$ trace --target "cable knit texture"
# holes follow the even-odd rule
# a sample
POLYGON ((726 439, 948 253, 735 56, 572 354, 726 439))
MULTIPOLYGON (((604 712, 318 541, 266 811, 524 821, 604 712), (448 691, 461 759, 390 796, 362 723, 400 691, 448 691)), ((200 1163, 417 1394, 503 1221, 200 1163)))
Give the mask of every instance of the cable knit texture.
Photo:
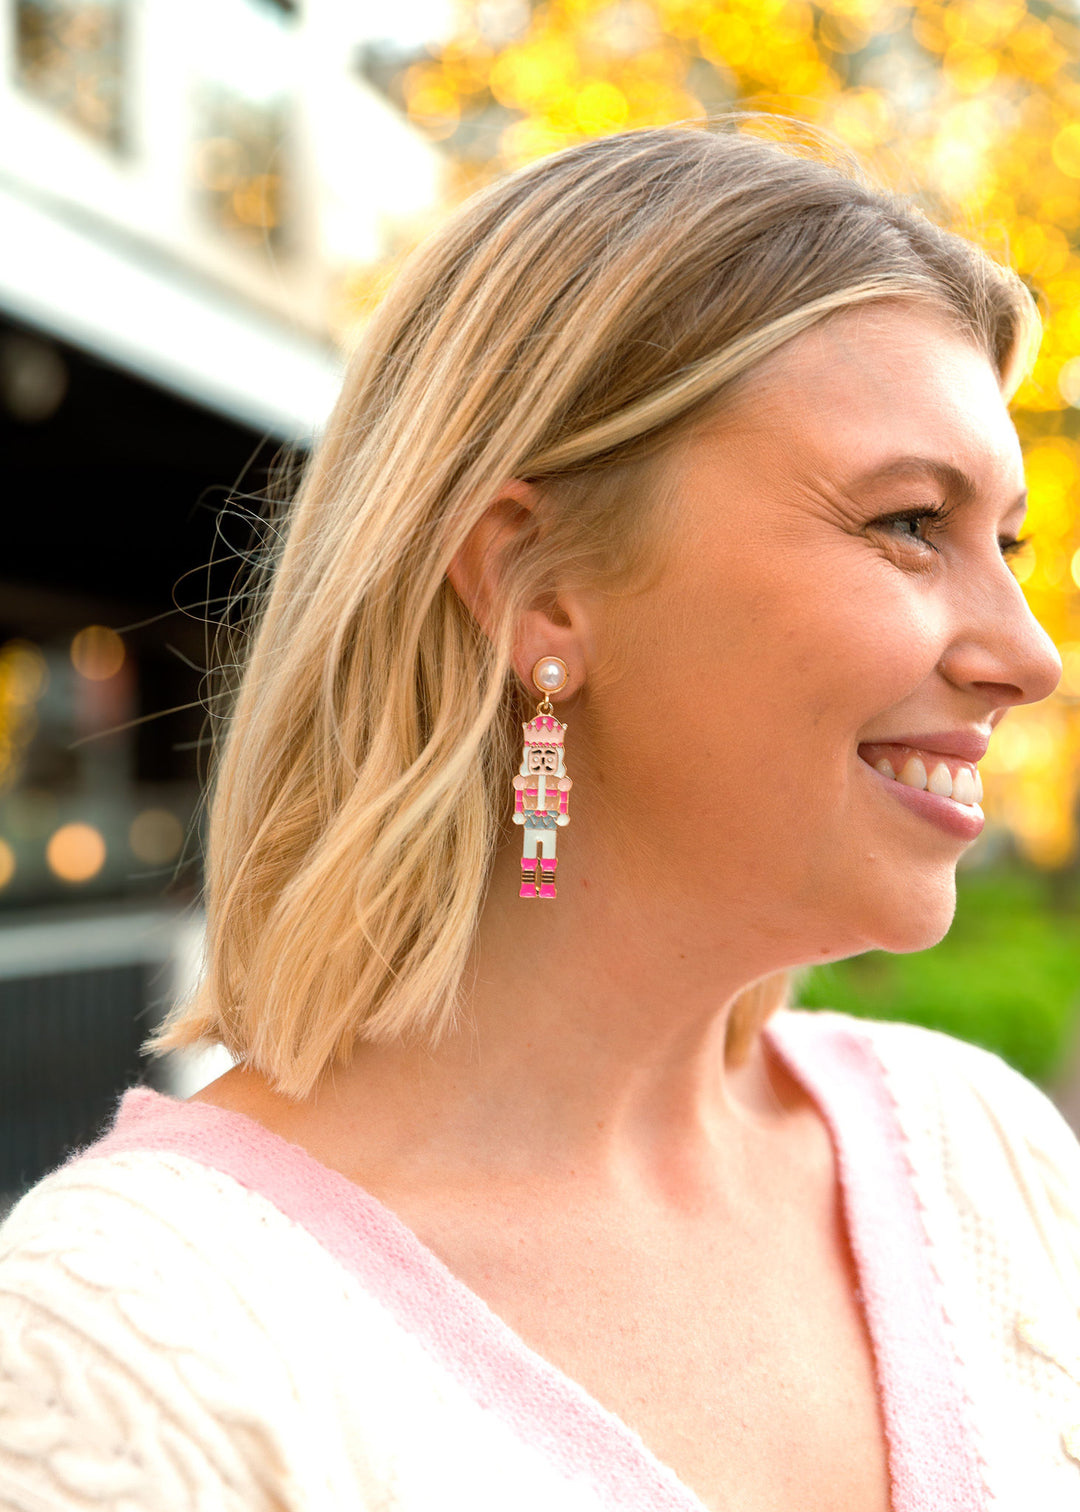
MULTIPOLYGON (((178 1509, 407 1512, 702 1512, 701 1503, 627 1426, 522 1342, 381 1204, 350 1182, 242 1116, 137 1090, 126 1095, 111 1133, 36 1186, 0 1228, 0 1506, 15 1512, 174 1512, 178 1509)), ((863 1023, 830 1013, 782 1012, 767 1029, 777 1048, 820 1105, 832 1132, 888 1430, 894 1512, 1076 1511, 1080 1489, 1080 1147, 1045 1097, 994 1056, 912 1026, 863 1023)))

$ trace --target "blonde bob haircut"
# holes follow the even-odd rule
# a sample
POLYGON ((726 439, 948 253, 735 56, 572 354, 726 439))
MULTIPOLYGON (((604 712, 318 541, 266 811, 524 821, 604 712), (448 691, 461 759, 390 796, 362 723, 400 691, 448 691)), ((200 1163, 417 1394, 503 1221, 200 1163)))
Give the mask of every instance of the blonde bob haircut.
MULTIPOLYGON (((766 140, 745 117, 720 129, 665 128, 630 132, 566 149, 505 178, 466 203, 407 263, 370 322, 269 561, 217 765, 208 823, 206 968, 200 991, 165 1020, 152 1049, 218 1041, 289 1096, 301 1097, 360 1041, 415 1036, 435 1044, 461 1012, 465 971, 496 847, 507 831, 509 782, 531 706, 511 667, 516 616, 554 584, 584 583, 630 593, 664 533, 664 449, 720 404, 761 359, 829 315, 871 301, 906 299, 940 311, 984 351, 1011 394, 1038 333, 1035 306, 1017 277, 820 147, 766 140), (502 598, 483 632, 447 580, 447 567, 504 482, 514 477, 538 484, 538 523, 501 571, 502 598)), ((784 972, 748 987, 732 1015, 728 1051, 737 1059, 789 988, 784 972)))

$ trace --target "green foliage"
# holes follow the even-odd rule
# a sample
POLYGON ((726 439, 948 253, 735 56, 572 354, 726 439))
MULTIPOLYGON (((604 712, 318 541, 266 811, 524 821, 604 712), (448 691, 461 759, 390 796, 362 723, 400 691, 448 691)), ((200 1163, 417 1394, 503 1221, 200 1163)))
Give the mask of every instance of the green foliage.
POLYGON ((830 1008, 868 1018, 906 1021, 945 1031, 996 1052, 1033 1080, 1050 1085, 1062 1073, 1080 1029, 1080 887, 1057 875, 1011 868, 959 873, 957 917, 947 938, 935 948, 909 956, 876 952, 813 970, 802 983, 797 997, 804 1006, 830 1008))

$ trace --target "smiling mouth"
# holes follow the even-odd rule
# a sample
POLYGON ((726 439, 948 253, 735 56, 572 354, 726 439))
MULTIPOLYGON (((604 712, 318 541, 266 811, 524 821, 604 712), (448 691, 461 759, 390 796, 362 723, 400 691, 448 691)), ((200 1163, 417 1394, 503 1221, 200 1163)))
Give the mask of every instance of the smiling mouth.
POLYGON ((981 803, 984 794, 981 777, 974 763, 907 746, 888 743, 863 743, 858 748, 859 757, 884 777, 916 791, 926 791, 940 797, 950 799, 962 807, 974 809, 981 803))

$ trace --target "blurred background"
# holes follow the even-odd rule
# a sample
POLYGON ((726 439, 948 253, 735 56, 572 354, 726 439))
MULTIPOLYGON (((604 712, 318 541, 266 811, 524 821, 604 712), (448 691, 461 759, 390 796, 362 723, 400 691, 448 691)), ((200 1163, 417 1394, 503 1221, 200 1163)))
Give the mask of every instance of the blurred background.
POLYGON ((962 864, 957 922, 941 946, 916 956, 869 955, 810 973, 800 988, 803 1003, 935 1025, 994 1049, 1049 1089, 1080 1129, 1080 7, 1018 0, 828 0, 402 0, 394 7, 338 0, 0 0, 0 433, 4 495, 0 566, 0 1205, 96 1131, 121 1088, 140 1077, 183 1096, 223 1067, 215 1053, 144 1065, 138 1045, 200 967, 200 809, 212 723, 206 701, 213 632, 241 575, 261 497, 278 488, 282 459, 301 462, 331 404, 349 348, 401 257, 459 200, 491 177, 568 143, 631 126, 692 121, 738 108, 807 122, 865 155, 878 174, 1018 268, 1043 306, 1047 339, 1015 406, 1031 483, 1030 544, 1015 566, 1033 608, 1060 646, 1066 675, 1050 702, 1011 714, 985 760, 987 831, 962 864))

